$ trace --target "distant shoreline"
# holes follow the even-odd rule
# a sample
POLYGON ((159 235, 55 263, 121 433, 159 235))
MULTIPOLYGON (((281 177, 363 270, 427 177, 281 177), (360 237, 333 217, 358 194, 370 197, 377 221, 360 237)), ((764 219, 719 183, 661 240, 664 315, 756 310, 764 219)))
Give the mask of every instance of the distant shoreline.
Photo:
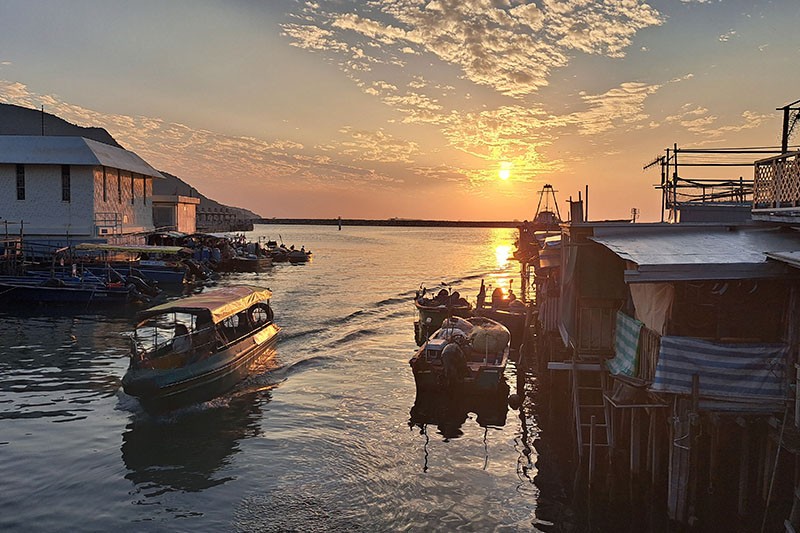
MULTIPOLYGON (((458 227, 481 228, 516 228, 521 223, 514 221, 462 221, 407 219, 390 219, 380 220, 358 219, 341 219, 341 226, 378 226, 401 227, 458 227)), ((339 219, 305 219, 283 218, 270 218, 268 219, 257 219, 252 222, 256 224, 317 225, 339 225, 339 219)))

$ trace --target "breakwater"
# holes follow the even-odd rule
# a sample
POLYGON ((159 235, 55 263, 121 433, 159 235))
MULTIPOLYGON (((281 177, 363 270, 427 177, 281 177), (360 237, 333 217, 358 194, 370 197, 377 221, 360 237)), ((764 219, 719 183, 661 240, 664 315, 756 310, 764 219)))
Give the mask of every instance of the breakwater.
POLYGON ((440 220, 406 219, 388 219, 382 220, 360 219, 318 219, 285 218, 266 218, 254 220, 255 224, 268 224, 272 225, 279 224, 302 225, 337 225, 341 222, 341 226, 365 226, 414 227, 454 227, 477 228, 515 228, 519 225, 519 221, 462 221, 440 220))

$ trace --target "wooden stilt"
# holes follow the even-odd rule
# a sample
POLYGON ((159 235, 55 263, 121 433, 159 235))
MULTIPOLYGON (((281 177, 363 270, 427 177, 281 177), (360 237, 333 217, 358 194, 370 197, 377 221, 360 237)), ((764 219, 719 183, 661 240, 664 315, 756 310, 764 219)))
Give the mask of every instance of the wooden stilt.
POLYGON ((738 513, 740 517, 746 516, 749 490, 748 488, 749 482, 749 468, 750 446, 751 437, 748 425, 745 420, 740 418, 736 421, 742 427, 741 436, 741 447, 739 471, 738 504, 738 513))

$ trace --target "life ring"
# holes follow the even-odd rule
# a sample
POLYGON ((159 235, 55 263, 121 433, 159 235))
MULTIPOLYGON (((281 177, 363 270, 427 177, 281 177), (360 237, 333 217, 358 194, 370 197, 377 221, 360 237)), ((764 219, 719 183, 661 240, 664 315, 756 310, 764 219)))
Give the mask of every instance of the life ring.
POLYGON ((272 322, 274 314, 271 308, 268 304, 262 303, 256 303, 248 309, 247 315, 250 322, 253 326, 259 326, 267 323, 272 322))

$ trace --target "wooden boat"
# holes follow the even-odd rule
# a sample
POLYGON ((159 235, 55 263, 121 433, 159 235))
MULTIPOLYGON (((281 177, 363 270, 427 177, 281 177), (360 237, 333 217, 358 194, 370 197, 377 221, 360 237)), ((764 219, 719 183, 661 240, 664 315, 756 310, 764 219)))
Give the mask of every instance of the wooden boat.
POLYGON ((473 317, 466 319, 452 317, 445 320, 441 327, 423 344, 409 362, 413 372, 418 391, 440 391, 444 390, 467 393, 494 393, 505 384, 504 373, 508 360, 510 348, 510 333, 503 325, 490 319, 482 317, 473 317))
POLYGON ((287 256, 288 261, 291 263, 304 263, 310 261, 312 253, 310 251, 306 251, 303 247, 299 250, 290 250, 287 256))
POLYGON ((515 350, 519 348, 524 339, 528 308, 523 302, 515 297, 511 298, 513 292, 509 290, 508 296, 501 288, 496 288, 492 295, 490 303, 485 301, 485 286, 482 279, 480 290, 478 294, 476 307, 474 311, 474 315, 485 317, 500 323, 508 329, 511 335, 511 348, 515 350))
POLYGON ((210 291, 157 306, 142 312, 134 334, 130 365, 122 381, 125 392, 136 397, 148 412, 160 412, 212 399, 228 391, 244 378, 256 364, 260 365, 274 356, 273 347, 280 329, 273 321, 273 315, 269 302, 271 291, 251 286, 233 286, 210 291))
POLYGON ((161 285, 184 285, 195 273, 190 271, 185 262, 191 251, 184 247, 178 246, 152 245, 121 245, 98 243, 81 243, 74 248, 78 252, 92 252, 101 253, 106 256, 94 266, 89 262, 83 262, 82 266, 96 270, 107 266, 111 267, 124 275, 134 275, 148 281, 153 281, 161 285), (123 259, 112 259, 112 255, 123 256, 123 259))
POLYGON ((236 256, 223 260, 213 267, 218 272, 261 272, 272 266, 272 261, 271 257, 267 255, 263 256, 236 256))
POLYGON ((418 346, 422 345, 433 332, 440 328, 445 319, 452 316, 466 318, 472 315, 472 305, 456 291, 451 293, 448 289, 440 289, 433 298, 426 297, 427 289, 422 287, 416 293, 414 303, 418 316, 415 326, 415 339, 418 346))
POLYGON ((108 283, 64 280, 60 278, 45 278, 37 276, 0 276, 0 304, 16 304, 20 303, 41 304, 88 305, 113 304, 123 304, 135 300, 133 289, 122 283, 108 283))

